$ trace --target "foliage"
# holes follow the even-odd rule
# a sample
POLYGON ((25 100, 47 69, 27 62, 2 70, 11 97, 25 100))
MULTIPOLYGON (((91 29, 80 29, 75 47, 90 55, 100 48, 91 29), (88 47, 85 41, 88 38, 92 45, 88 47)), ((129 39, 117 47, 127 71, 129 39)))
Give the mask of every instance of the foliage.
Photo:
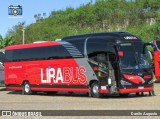
POLYGON ((3 49, 7 46, 14 44, 14 42, 11 37, 7 36, 3 39, 0 35, 0 37, 2 38, 0 41, 0 49, 3 49))
MULTIPOLYGON (((35 41, 53 40, 72 35, 88 33, 97 32, 123 31, 130 32, 137 35, 141 38, 146 41, 150 41, 154 39, 160 39, 160 4, 159 0, 96 0, 95 3, 90 2, 75 9, 70 7, 69 7, 64 10, 52 11, 49 16, 44 18, 39 14, 33 16, 36 22, 26 27, 25 32, 25 43, 31 43, 35 41)), ((14 44, 22 44, 22 29, 25 25, 25 22, 22 22, 13 27, 8 33, 7 35, 12 37, 14 44)))

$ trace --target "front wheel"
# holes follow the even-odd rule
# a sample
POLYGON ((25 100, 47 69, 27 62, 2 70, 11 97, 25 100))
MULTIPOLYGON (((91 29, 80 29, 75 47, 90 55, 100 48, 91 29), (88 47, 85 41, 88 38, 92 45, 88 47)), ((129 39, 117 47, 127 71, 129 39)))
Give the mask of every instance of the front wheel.
POLYGON ((31 94, 32 90, 31 92, 31 88, 30 85, 28 81, 25 81, 23 85, 23 87, 22 94, 27 95, 31 94))
POLYGON ((102 95, 99 91, 100 90, 98 82, 94 82, 93 84, 92 82, 91 89, 91 96, 95 98, 99 98, 103 96, 102 95))

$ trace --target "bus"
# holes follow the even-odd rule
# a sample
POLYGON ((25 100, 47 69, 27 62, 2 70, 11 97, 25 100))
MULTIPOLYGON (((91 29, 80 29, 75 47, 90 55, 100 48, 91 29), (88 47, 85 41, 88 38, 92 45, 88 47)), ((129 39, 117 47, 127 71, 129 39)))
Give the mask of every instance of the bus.
POLYGON ((39 92, 39 91, 56 93, 61 91, 70 92, 81 92, 88 93, 90 96, 98 98, 103 96, 106 94, 118 94, 121 96, 126 96, 131 93, 148 92, 153 90, 153 78, 149 55, 146 45, 141 39, 134 35, 130 33, 124 32, 105 32, 103 33, 95 33, 87 34, 65 37, 60 40, 41 43, 36 43, 20 45, 10 46, 5 48, 5 82, 7 89, 12 90, 22 90, 22 94, 30 94, 33 92, 39 92))
POLYGON ((4 49, 0 49, 0 86, 5 86, 4 81, 4 49))
POLYGON ((153 61, 154 69, 154 74, 156 79, 159 80, 160 80, 160 40, 155 40, 151 42, 152 46, 154 50, 153 53, 152 52, 154 63, 153 61))

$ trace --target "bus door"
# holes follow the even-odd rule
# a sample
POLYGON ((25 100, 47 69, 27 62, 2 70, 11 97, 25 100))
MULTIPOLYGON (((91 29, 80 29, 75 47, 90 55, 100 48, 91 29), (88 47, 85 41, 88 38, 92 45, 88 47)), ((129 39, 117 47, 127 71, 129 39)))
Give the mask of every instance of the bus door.
POLYGON ((107 59, 108 58, 107 60, 108 64, 108 73, 109 71, 108 83, 110 91, 110 93, 112 93, 117 92, 118 82, 119 69, 118 66, 118 60, 116 54, 112 53, 108 53, 107 59))
POLYGON ((105 48, 106 48, 106 44, 101 42, 101 41, 99 43, 99 40, 102 40, 100 39, 93 38, 95 39, 88 39, 86 45, 85 43, 86 47, 86 51, 85 49, 86 55, 86 56, 88 59, 88 61, 94 72, 98 81, 99 81, 99 85, 103 86, 107 85, 108 73, 107 57, 107 54, 105 48))
POLYGON ((111 93, 117 92, 117 84, 118 72, 117 59, 115 54, 113 53, 107 52, 109 53, 103 54, 105 53, 101 54, 97 54, 98 66, 98 78, 102 84, 102 85, 105 84, 107 85, 110 92, 111 93))
POLYGON ((99 85, 103 86, 107 86, 108 88, 111 92, 115 92, 116 87, 117 85, 116 80, 118 73, 117 60, 114 47, 110 43, 106 42, 107 41, 102 39, 96 38, 92 39, 88 39, 86 47, 87 55, 89 62, 95 73, 98 79, 99 83, 99 85))

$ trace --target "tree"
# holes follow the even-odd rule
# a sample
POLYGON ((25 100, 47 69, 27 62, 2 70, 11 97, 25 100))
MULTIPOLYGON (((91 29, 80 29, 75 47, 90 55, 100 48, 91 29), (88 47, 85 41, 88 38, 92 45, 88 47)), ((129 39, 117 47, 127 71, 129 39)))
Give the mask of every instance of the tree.
MULTIPOLYGON (((96 0, 95 4, 91 2, 81 5, 80 7, 76 8, 69 7, 63 10, 51 11, 49 17, 46 17, 46 13, 39 13, 34 15, 36 22, 26 26, 25 34, 26 43, 31 43, 38 40, 53 40, 67 36, 72 35, 89 33, 94 32, 98 32, 115 31, 120 30, 133 33, 137 35, 141 38, 146 41, 150 41, 150 40, 155 38, 160 38, 160 12, 159 14, 160 9, 160 5, 159 0, 96 0), (149 24, 150 20, 153 20, 153 24, 149 24)), ((8 34, 11 36, 15 44, 22 44, 22 33, 21 29, 26 24, 20 23, 9 30, 8 34)))
POLYGON ((34 16, 35 20, 37 20, 38 15, 36 13, 34 16))
POLYGON ((0 41, 0 49, 2 49, 6 47, 7 46, 13 45, 14 44, 14 40, 13 42, 12 37, 6 36, 5 38, 0 41))
POLYGON ((3 40, 2 35, 0 35, 0 41, 3 40))
POLYGON ((43 13, 43 17, 46 17, 46 13, 43 13))

